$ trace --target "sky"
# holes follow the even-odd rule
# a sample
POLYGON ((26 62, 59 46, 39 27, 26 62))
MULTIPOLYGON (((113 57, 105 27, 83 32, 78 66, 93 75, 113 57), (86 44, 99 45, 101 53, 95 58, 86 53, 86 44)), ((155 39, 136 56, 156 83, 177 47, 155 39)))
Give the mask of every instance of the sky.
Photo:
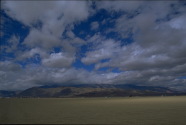
POLYGON ((1 14, 0 35, 1 39, 0 46, 0 90, 22 90, 36 86, 53 85, 76 84, 129 84, 149 86, 158 86, 167 87, 178 90, 186 91, 186 26, 184 22, 186 22, 186 1, 164 1, 88 1, 47 1, 9 1, 1 1, 1 14))

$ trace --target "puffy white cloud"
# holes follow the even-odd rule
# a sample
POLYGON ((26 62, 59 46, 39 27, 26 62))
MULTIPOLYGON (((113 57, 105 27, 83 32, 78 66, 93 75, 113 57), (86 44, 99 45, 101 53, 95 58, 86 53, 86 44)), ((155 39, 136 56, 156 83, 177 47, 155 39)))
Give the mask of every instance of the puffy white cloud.
MULTIPOLYGON (((37 1, 39 2, 31 1, 4 1, 3 4, 3 8, 8 15, 14 19, 19 21, 25 25, 30 27, 30 31, 23 43, 29 47, 38 47, 46 49, 48 49, 47 51, 51 50, 51 48, 58 46, 64 46, 65 49, 65 46, 62 42, 63 41, 62 36, 63 33, 66 28, 72 30, 74 24, 79 22, 80 21, 87 19, 91 12, 90 3, 91 2, 85 1, 37 1)), ((76 42, 79 43, 80 41, 77 36, 76 39, 72 42, 76 42)), ((71 37, 73 36, 74 37, 71 31, 69 31, 68 36, 70 32, 71 32, 71 37)))
MULTIPOLYGON (((185 61, 185 57, 183 54, 186 47, 185 44, 185 33, 184 26, 181 27, 182 23, 185 19, 185 14, 180 12, 180 14, 171 17, 171 20, 163 21, 159 23, 156 21, 159 19, 165 18, 165 16, 172 14, 171 9, 171 4, 179 4, 173 1, 167 2, 163 2, 153 2, 155 4, 150 4, 151 2, 140 2, 140 6, 144 7, 139 10, 139 14, 133 16, 129 18, 127 14, 124 14, 116 20, 116 27, 113 28, 113 31, 117 32, 124 38, 128 37, 128 34, 132 33, 133 35, 134 42, 126 46, 120 47, 114 49, 117 54, 110 56, 110 60, 111 61, 99 64, 99 67, 118 67, 124 70, 145 70, 151 68, 171 68, 175 66, 183 64, 185 61), (160 12, 162 10, 164 10, 162 15, 160 12), (181 56, 183 58, 177 58, 181 56), (162 5, 161 3, 166 3, 162 5)), ((106 6, 106 9, 113 10, 118 10, 119 2, 114 2, 110 1, 112 2, 107 3, 107 6, 112 6, 112 8, 106 6)), ((131 13, 124 8, 122 8, 128 13, 131 13)), ((134 7, 134 10, 139 8, 134 7)), ((123 4, 126 3, 122 0, 123 4)), ((89 53, 90 57, 93 57, 90 55, 89 53)), ((107 52, 110 53, 110 51, 107 52)))
MULTIPOLYGON (((86 64, 89 64, 96 63, 102 60, 103 59, 111 58, 111 57, 115 56, 115 53, 116 55, 119 47, 119 44, 114 41, 115 40, 110 39, 106 40, 108 39, 104 39, 100 38, 95 41, 92 41, 98 44, 94 44, 96 45, 92 48, 93 50, 86 53, 86 57, 82 58, 82 62, 86 64)), ((93 38, 89 38, 92 39, 94 40, 96 36, 91 37, 93 38)))
POLYGON ((181 29, 185 30, 186 29, 186 25, 185 27, 184 23, 186 20, 186 14, 184 15, 179 16, 181 17, 175 18, 174 19, 169 22, 171 23, 169 23, 171 27, 177 29, 181 29))
MULTIPOLYGON (((147 2, 139 5, 145 7, 138 11, 140 13, 129 18, 127 14, 124 14, 116 20, 116 26, 111 30, 120 34, 123 38, 127 38, 128 34, 132 33, 133 35, 134 42, 126 46, 120 47, 117 43, 119 41, 112 42, 114 43, 110 49, 106 47, 101 44, 95 44, 101 48, 94 51, 87 52, 86 57, 81 60, 85 63, 96 63, 96 68, 98 69, 104 67, 115 67, 126 72, 122 73, 111 82, 115 83, 119 83, 144 84, 151 85, 170 86, 174 87, 179 84, 179 90, 181 85, 185 84, 185 80, 177 78, 181 76, 185 76, 185 71, 178 68, 185 65, 186 58, 184 54, 186 49, 185 40, 185 35, 186 31, 183 24, 185 20, 185 15, 183 12, 183 7, 179 6, 181 8, 182 8, 179 14, 175 15, 171 11, 171 4, 178 4, 177 2, 171 1, 161 5, 162 2, 156 2, 152 5, 147 2), (98 61, 105 58, 109 58, 109 61, 103 62, 98 61), (164 19, 167 15, 171 15, 171 19, 169 20, 164 19), (156 20, 162 20, 159 22, 156 20)), ((113 1, 113 5, 106 5, 105 9, 118 11, 118 6, 116 7, 113 1)), ((128 10, 120 8, 119 10, 125 11, 130 14, 132 10, 128 10)), ((99 37, 94 36, 92 41, 98 41, 99 37)), ((134 8, 134 11, 139 8, 134 8)))
POLYGON ((3 7, 6 11, 11 17, 16 19, 22 22, 26 25, 33 26, 31 25, 38 22, 36 21, 40 21, 45 24, 45 23, 50 25, 48 26, 51 28, 50 26, 54 25, 55 21, 60 20, 58 23, 59 23, 64 20, 66 23, 71 22, 73 22, 77 20, 81 20, 86 19, 89 14, 88 2, 84 1, 36 1, 38 2, 30 1, 5 1, 3 5, 3 7), (78 8, 79 9, 74 9, 74 8, 78 8))
POLYGON ((37 54, 41 56, 43 58, 47 57, 48 55, 45 50, 43 50, 39 48, 32 48, 31 50, 24 52, 25 53, 19 52, 18 51, 17 56, 16 60, 24 60, 28 58, 32 58, 33 56, 37 54))
POLYGON ((68 57, 70 56, 64 53, 60 52, 59 53, 55 53, 49 54, 51 55, 47 58, 44 58, 42 61, 43 65, 50 67, 58 68, 69 67, 70 67, 73 61, 74 61, 74 57, 68 57))
POLYGON ((38 47, 46 49, 50 49, 55 46, 59 46, 61 41, 60 39, 47 32, 37 31, 39 30, 34 29, 30 31, 29 35, 25 38, 24 43, 25 44, 31 47, 38 47))

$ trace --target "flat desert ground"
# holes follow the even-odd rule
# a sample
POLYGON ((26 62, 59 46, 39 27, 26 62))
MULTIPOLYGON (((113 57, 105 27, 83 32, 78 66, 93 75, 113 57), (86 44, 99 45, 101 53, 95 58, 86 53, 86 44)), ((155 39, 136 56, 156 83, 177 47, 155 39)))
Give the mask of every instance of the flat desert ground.
POLYGON ((129 97, 107 98, 0 98, 0 124, 109 124, 144 125, 186 125, 186 96, 173 96, 167 97, 129 97))

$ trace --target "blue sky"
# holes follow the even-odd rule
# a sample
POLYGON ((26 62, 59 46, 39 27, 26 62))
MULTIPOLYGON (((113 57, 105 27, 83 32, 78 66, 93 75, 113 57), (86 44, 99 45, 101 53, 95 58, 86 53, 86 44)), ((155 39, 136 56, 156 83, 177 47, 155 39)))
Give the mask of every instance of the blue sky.
POLYGON ((186 55, 185 57, 186 49, 186 27, 183 22, 186 22, 186 3, 179 1, 1 1, 1 32, 0 69, 0 89, 5 90, 20 90, 35 86, 39 86, 53 84, 61 85, 66 84, 132 84, 154 86, 164 86, 179 90, 186 90, 186 55))

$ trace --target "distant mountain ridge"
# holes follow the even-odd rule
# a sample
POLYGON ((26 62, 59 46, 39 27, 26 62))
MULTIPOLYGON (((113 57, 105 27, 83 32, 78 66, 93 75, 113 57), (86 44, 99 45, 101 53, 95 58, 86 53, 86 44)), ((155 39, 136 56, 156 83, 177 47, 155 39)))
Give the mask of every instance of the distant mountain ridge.
POLYGON ((149 89, 153 90, 156 89, 169 89, 165 87, 153 86, 140 86, 129 84, 65 84, 63 85, 51 85, 41 86, 38 88, 50 88, 65 87, 69 87, 84 88, 116 88, 131 89, 138 89, 142 90, 149 89))
POLYGON ((178 92, 165 87, 151 86, 140 86, 128 84, 81 84, 67 84, 62 86, 58 85, 49 85, 37 87, 33 87, 20 92, 12 92, 12 90, 9 94, 7 90, 6 92, 0 91, 0 97, 17 97, 34 98, 38 97, 43 98, 49 98, 58 97, 56 98, 65 97, 113 97, 140 96, 151 96, 170 95, 186 95, 186 93, 180 93, 178 92))

